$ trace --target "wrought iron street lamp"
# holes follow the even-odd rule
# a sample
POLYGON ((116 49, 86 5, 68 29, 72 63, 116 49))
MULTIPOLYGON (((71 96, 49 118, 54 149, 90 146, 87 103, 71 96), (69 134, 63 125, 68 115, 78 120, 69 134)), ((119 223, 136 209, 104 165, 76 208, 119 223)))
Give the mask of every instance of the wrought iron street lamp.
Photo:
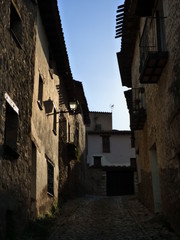
MULTIPOLYGON (((67 113, 75 114, 76 112, 76 110, 78 106, 78 101, 73 100, 75 101, 70 101, 69 104, 69 110, 60 110, 55 112, 55 115, 56 114, 67 113)), ((53 115, 54 115, 54 114, 53 112, 52 114, 53 107, 54 105, 52 100, 50 99, 48 99, 48 100, 44 102, 45 109, 46 113, 48 116, 53 115)))
POLYGON ((76 101, 71 101, 70 100, 69 105, 70 110, 63 111, 59 110, 61 111, 57 112, 58 114, 65 113, 70 113, 68 112, 72 113, 76 113, 75 112, 78 106, 78 102, 76 101))

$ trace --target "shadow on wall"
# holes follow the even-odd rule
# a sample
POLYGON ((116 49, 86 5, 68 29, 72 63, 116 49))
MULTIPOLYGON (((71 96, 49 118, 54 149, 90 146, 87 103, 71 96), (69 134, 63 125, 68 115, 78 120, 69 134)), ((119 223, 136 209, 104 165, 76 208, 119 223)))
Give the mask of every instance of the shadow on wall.
MULTIPOLYGON (((65 200, 69 198, 72 198, 83 195, 85 192, 85 184, 86 168, 85 157, 85 152, 80 149, 78 139, 73 143, 67 142, 68 137, 67 134, 67 122, 66 118, 62 115, 60 116, 59 141, 59 195, 59 202, 61 202, 61 198, 65 200)), ((76 118, 74 118, 74 120, 73 124, 77 123, 76 122, 76 118)), ((76 137, 76 132, 74 132, 74 137, 76 137)))
POLYGON ((18 193, 20 197, 21 195, 21 202, 19 197, 19 199, 18 200, 17 193, 13 192, 0 192, 0 238, 1 240, 6 239, 11 240, 11 239, 15 240, 17 235, 18 236, 22 236, 21 235, 25 227, 28 222, 28 215, 27 211, 28 207, 28 204, 23 196, 23 192, 18 191, 18 193))
POLYGON ((82 196, 85 192, 85 174, 86 170, 84 156, 84 152, 80 153, 78 149, 74 144, 68 143, 63 143, 65 144, 61 144, 60 156, 60 160, 59 167, 60 165, 59 174, 59 198, 67 199, 69 198, 73 198, 78 196, 82 196))

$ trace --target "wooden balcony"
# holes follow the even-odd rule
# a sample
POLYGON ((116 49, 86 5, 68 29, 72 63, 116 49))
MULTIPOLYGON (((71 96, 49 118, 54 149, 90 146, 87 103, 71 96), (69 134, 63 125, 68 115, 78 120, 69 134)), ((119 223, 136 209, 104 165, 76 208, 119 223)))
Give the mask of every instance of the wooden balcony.
POLYGON ((142 130, 144 126, 144 124, 146 120, 146 112, 145 103, 144 88, 134 88, 134 89, 126 91, 125 94, 126 99, 128 108, 129 109, 130 119, 130 124, 131 130, 142 130))
POLYGON ((154 51, 148 51, 146 58, 143 64, 139 80, 140 80, 140 83, 157 83, 167 62, 168 58, 168 52, 158 51, 152 52, 154 51))
POLYGON ((165 25, 163 24, 164 18, 162 17, 158 18, 158 17, 154 18, 147 18, 146 21, 143 32, 140 42, 140 77, 139 79, 140 83, 148 83, 148 84, 152 83, 156 83, 158 82, 160 78, 164 68, 168 60, 168 52, 166 51, 165 44, 164 29, 161 28, 165 25), (159 25, 158 29, 157 25, 159 25))
POLYGON ((146 120, 146 110, 142 108, 135 112, 132 112, 130 115, 130 126, 132 130, 142 130, 144 128, 144 124, 146 120))

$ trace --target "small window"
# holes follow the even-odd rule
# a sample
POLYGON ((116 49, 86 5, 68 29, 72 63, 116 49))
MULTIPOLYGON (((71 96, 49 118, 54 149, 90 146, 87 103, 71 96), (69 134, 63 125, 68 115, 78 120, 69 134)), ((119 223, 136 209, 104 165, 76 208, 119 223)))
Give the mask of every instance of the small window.
POLYGON ((76 146, 79 146, 79 124, 77 121, 76 126, 76 128, 74 138, 74 142, 76 146))
POLYGON ((103 152, 105 153, 109 153, 110 151, 110 136, 102 136, 102 144, 103 152))
POLYGON ((40 109, 42 110, 43 109, 42 105, 43 107, 43 80, 40 74, 39 75, 39 80, 38 95, 38 104, 40 109))
POLYGON ((67 136, 68 136, 67 142, 71 142, 71 130, 69 122, 68 124, 68 132, 67 136))
POLYGON ((18 115, 16 111, 12 108, 8 102, 6 102, 6 113, 5 128, 4 145, 6 152, 10 154, 10 153, 14 153, 16 156, 17 148, 17 142, 18 124, 18 115))
POLYGON ((156 13, 156 23, 157 35, 157 39, 158 51, 165 51, 166 47, 165 46, 165 32, 164 19, 165 19, 163 7, 163 2, 164 1, 160 0, 159 3, 156 13))
POLYGON ((54 167, 50 160, 47 158, 47 193, 52 196, 54 196, 54 167))
POLYGON ((13 37, 17 43, 21 46, 22 42, 22 24, 20 16, 20 14, 19 14, 17 9, 13 3, 11 3, 11 7, 10 11, 11 9, 10 16, 10 29, 12 33, 13 37))
POLYGON ((37 161, 37 149, 33 141, 32 143, 32 154, 31 165, 32 163, 31 168, 31 178, 32 176, 31 185, 31 196, 32 200, 34 200, 35 202, 36 198, 36 177, 37 161))
POLYGON ((131 168, 135 170, 136 171, 137 170, 136 159, 137 158, 130 158, 130 164, 131 168))
POLYGON ((36 168, 37 154, 37 149, 35 144, 34 143, 33 141, 32 144, 32 160, 31 158, 32 162, 31 165, 32 163, 32 171, 33 171, 32 173, 35 177, 36 173, 36 168))
POLYGON ((101 167, 101 156, 94 156, 94 167, 98 168, 101 167))
POLYGON ((96 124, 95 127, 95 131, 101 131, 101 124, 96 124))
POLYGON ((53 68, 54 64, 53 57, 51 50, 49 48, 49 72, 52 79, 53 79, 54 70, 54 66, 53 68))
POLYGON ((53 120, 53 131, 56 136, 57 134, 57 112, 55 107, 54 106, 53 120))

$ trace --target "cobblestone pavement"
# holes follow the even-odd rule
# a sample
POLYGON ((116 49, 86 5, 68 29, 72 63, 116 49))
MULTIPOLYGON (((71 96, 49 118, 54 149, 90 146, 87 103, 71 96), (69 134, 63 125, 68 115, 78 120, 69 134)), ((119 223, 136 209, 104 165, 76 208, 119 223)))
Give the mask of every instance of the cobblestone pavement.
POLYGON ((169 230, 160 217, 152 214, 133 196, 113 197, 102 197, 89 196, 77 199, 70 201, 65 204, 57 221, 57 225, 55 226, 49 239, 50 240, 124 240, 162 240, 176 240, 180 239, 174 233, 169 230))

